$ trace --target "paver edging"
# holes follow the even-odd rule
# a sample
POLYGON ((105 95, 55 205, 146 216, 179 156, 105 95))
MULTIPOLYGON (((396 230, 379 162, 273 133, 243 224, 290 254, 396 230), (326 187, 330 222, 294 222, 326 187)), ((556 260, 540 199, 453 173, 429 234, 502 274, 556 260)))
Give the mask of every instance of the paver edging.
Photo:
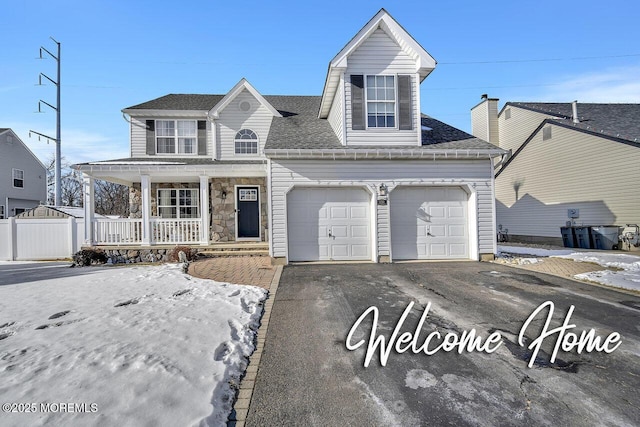
POLYGON ((249 363, 244 375, 239 384, 239 392, 234 403, 232 412, 229 417, 228 421, 228 425, 240 426, 244 425, 250 406, 256 379, 267 333, 269 324, 270 316, 283 268, 283 265, 273 266, 276 270, 271 282, 269 293, 263 305, 263 314, 261 318, 261 324, 256 334, 255 341, 256 346, 254 351, 249 358, 249 363), (238 403, 241 404, 237 408, 238 403))

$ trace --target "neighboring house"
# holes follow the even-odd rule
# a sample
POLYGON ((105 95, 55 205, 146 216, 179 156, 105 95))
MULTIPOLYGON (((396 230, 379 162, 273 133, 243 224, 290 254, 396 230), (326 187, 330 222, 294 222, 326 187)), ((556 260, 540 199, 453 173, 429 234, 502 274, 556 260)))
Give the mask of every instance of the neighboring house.
POLYGON ((519 240, 562 243, 560 228, 570 221, 577 225, 623 225, 640 222, 640 104, 544 103, 507 102, 498 113, 497 100, 483 96, 483 100, 472 109, 472 133, 512 152, 496 167, 496 183, 497 224, 509 230, 509 235, 519 240))
POLYGON ((122 110, 130 118, 131 158, 75 165, 84 175, 87 244, 104 244, 104 236, 119 227, 130 243, 151 244, 268 241, 274 262, 333 260, 389 261, 407 259, 477 259, 494 256, 496 249, 495 211, 493 195, 493 159, 505 153, 493 145, 420 113, 420 83, 435 69, 436 61, 382 8, 330 62, 322 96, 263 96, 244 78, 225 95, 168 95, 122 110), (96 220, 93 213, 93 178, 130 185, 131 220, 96 220))
POLYGON ((8 128, 0 128, 0 219, 5 219, 14 216, 45 202, 47 197, 47 179, 46 168, 40 161, 12 130, 8 128))

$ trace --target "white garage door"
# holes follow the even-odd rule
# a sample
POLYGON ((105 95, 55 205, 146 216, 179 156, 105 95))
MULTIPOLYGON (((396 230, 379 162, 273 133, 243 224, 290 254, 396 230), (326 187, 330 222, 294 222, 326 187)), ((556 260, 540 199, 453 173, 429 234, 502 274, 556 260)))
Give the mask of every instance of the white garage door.
POLYGON ((421 259, 469 259, 469 250, 467 194, 461 187, 399 187, 390 193, 391 236, 392 260, 421 259))
POLYGON ((287 196, 288 245, 289 261, 344 260, 371 260, 370 196, 365 190, 356 188, 298 188, 292 190, 287 196))

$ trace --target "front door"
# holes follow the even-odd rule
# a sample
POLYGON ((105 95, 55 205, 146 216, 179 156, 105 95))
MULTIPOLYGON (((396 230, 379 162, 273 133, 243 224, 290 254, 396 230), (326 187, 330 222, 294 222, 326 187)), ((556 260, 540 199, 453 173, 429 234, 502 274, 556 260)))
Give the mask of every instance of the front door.
POLYGON ((237 229, 237 239, 260 239, 260 214, 259 187, 255 186, 240 186, 236 188, 236 207, 237 229))

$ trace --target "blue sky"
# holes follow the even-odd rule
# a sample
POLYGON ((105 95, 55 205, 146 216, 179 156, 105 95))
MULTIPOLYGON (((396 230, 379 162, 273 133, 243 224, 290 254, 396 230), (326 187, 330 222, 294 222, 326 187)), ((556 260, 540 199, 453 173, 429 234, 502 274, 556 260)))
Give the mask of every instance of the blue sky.
POLYGON ((55 53, 52 36, 62 43, 62 152, 69 162, 79 162, 128 157, 128 128, 120 109, 170 93, 226 93, 244 76, 261 94, 321 95, 329 61, 382 6, 439 62, 435 70, 421 86, 422 112, 470 132, 470 110, 485 92, 500 99, 500 107, 506 101, 589 102, 640 102, 640 37, 637 31, 640 3, 630 0, 560 2, 548 0, 503 2, 483 1, 307 1, 301 2, 231 1, 121 1, 24 0, 3 2, 3 24, 0 28, 0 127, 11 127, 43 161, 54 152, 54 144, 28 137, 29 128, 55 137, 55 112, 43 106, 44 114, 35 114, 39 98, 55 105, 55 86, 34 86, 41 71, 55 79, 55 60, 36 60, 40 45, 55 53))

